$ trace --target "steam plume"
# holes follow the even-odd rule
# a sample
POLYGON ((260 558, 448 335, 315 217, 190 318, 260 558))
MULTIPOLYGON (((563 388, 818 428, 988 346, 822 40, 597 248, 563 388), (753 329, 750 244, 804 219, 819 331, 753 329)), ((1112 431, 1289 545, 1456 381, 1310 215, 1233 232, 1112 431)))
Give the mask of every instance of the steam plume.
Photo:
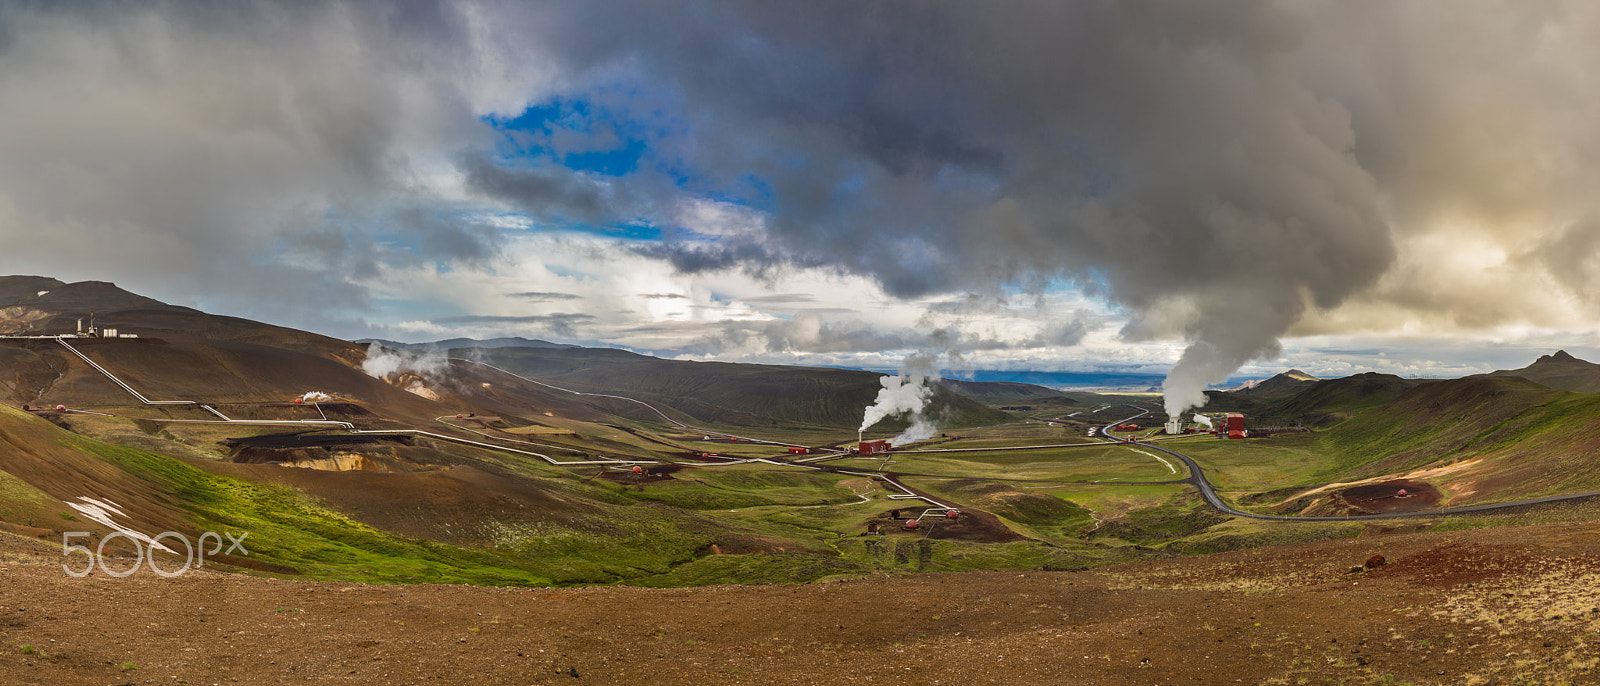
POLYGON ((423 377, 445 380, 444 374, 449 364, 445 352, 436 350, 391 350, 375 342, 369 345, 366 359, 362 364, 362 370, 373 377, 389 380, 392 375, 408 373, 423 377))
POLYGON ((889 441, 895 445, 903 445, 929 438, 938 431, 934 419, 926 414, 927 404, 933 393, 931 384, 937 377, 937 354, 919 353, 908 357, 900 372, 894 376, 880 377, 881 388, 874 403, 866 409, 860 429, 863 431, 888 417, 906 416, 912 424, 904 431, 889 441))

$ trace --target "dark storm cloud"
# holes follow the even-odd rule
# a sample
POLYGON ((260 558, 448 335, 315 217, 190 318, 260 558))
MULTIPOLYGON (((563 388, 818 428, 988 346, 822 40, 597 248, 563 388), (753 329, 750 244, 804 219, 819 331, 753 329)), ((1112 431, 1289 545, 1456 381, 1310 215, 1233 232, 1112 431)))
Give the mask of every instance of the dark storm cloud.
MULTIPOLYGON (((687 272, 740 269, 771 279, 798 265, 870 276, 896 297, 1044 288, 1065 281, 1126 308, 1126 337, 1190 342, 1168 383, 1178 406, 1249 359, 1273 355, 1289 327, 1338 307, 1351 312, 1319 326, 1381 327, 1441 309, 1455 326, 1561 322, 1562 308, 1521 306, 1536 283, 1597 307, 1595 217, 1600 215, 1600 90, 1590 73, 1600 41, 1600 10, 1586 2, 1277 2, 1265 0, 980 3, 952 0, 664 3, 652 1, 461 2, 5 3, 0 11, 0 270, 119 280, 157 295, 195 294, 235 312, 302 323, 369 307, 368 285, 394 269, 435 261, 473 270, 503 257, 497 232, 443 210, 463 201, 514 208, 541 223, 646 226, 669 238, 633 248, 687 272), (615 120, 552 132, 551 151, 614 151, 622 134, 648 142, 635 171, 613 176, 563 168, 547 157, 507 158, 484 122, 556 100, 583 100, 615 120), (725 198, 762 216, 756 226, 715 233, 681 225, 684 202, 725 198), (1506 255, 1504 285, 1461 290, 1453 246, 1483 244, 1506 255)), ((844 349, 891 343, 842 325, 838 330, 755 332, 765 344, 844 349)), ((1040 339, 1066 345, 1082 336, 1068 316, 1040 339)))
POLYGON ((414 154, 467 146, 482 137, 466 91, 472 80, 451 76, 473 62, 463 18, 453 6, 432 3, 170 2, 4 3, 0 13, 0 225, 7 244, 0 271, 41 271, 69 279, 110 279, 163 298, 319 328, 371 306, 359 279, 373 276, 388 258, 481 261, 495 254, 494 238, 485 231, 405 207, 418 171, 414 154))
MULTIPOLYGON (((1378 209, 1373 178, 1354 161, 1348 113, 1297 79, 1291 64, 1315 18, 1272 3, 1020 3, 996 9, 971 2, 771 5, 708 3, 700 12, 680 12, 649 3, 618 13, 615 6, 563 5, 554 10, 560 41, 574 42, 573 60, 598 65, 626 56, 648 82, 680 87, 688 118, 716 139, 694 138, 688 161, 711 179, 746 170, 771 184, 774 207, 767 236, 643 247, 687 272, 738 267, 762 274, 786 264, 829 265, 875 277, 895 296, 991 289, 996 283, 1065 276, 1112 296, 1141 315, 1127 333, 1137 337, 1187 335, 1196 338, 1173 377, 1189 397, 1252 357, 1274 353, 1278 337, 1309 304, 1332 307, 1382 274, 1395 255, 1388 228, 1378 209)), ((542 199, 559 194, 539 185, 527 194, 542 199)))
MULTIPOLYGON (((1520 186, 1494 183, 1491 169, 1520 176, 1542 162, 1491 151, 1496 122, 1531 150, 1569 156, 1560 142, 1541 139, 1522 123, 1548 120, 1565 105, 1593 112, 1595 87, 1560 65, 1592 61, 1596 13, 1580 4, 1289 3, 1260 0, 1209 2, 919 2, 699 3, 689 10, 657 3, 557 3, 541 12, 552 45, 578 69, 618 68, 671 92, 692 135, 659 141, 658 152, 730 187, 746 174, 765 184, 747 197, 771 200, 766 235, 710 243, 687 241, 646 248, 686 272, 740 267, 764 274, 788 264, 823 264, 874 277, 894 296, 989 290, 997 283, 1043 283, 1062 277, 1123 304, 1134 316, 1124 335, 1140 339, 1182 337, 1192 341, 1168 382, 1170 404, 1181 407, 1249 359, 1276 355, 1279 337, 1309 310, 1334 308, 1373 286, 1394 264, 1403 230, 1392 225, 1454 203, 1480 216, 1516 217, 1536 200, 1520 186), (1524 55, 1549 53, 1546 71, 1524 55)), ((1558 128, 1594 151, 1595 136, 1568 121, 1558 128)), ((1580 178, 1593 180, 1595 161, 1579 156, 1580 178)))
POLYGON ((612 223, 631 219, 637 214, 628 198, 618 196, 616 187, 597 179, 587 178, 568 169, 552 166, 528 169, 510 168, 497 164, 481 153, 468 153, 458 162, 469 187, 490 197, 508 202, 532 217, 542 220, 596 224, 612 223))

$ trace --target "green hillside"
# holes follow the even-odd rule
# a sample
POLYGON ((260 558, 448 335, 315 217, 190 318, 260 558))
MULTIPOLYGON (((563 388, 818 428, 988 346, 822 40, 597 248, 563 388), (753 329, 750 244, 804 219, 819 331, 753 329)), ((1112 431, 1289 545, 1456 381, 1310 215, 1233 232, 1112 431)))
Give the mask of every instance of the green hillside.
POLYGON ((1562 350, 1553 354, 1542 356, 1529 366, 1520 369, 1492 371, 1489 376, 1518 376, 1555 389, 1588 393, 1600 392, 1600 365, 1576 358, 1562 350))
POLYGON ((1430 381, 1404 379, 1394 375, 1369 372, 1341 378, 1313 382, 1295 394, 1263 403, 1257 410, 1311 426, 1326 425, 1349 418, 1365 410, 1381 407, 1397 399, 1406 391, 1430 381))
POLYGON ((1334 422, 1314 433, 1281 436, 1240 446, 1196 446, 1193 454, 1219 470, 1222 482, 1242 491, 1264 491, 1298 485, 1305 487, 1408 475, 1428 481, 1442 490, 1447 505, 1455 506, 1595 490, 1600 490, 1600 396, 1551 389, 1518 377, 1483 376, 1422 382, 1375 375, 1328 381, 1296 398, 1297 403, 1334 422))
POLYGON ((1320 445, 1331 459, 1326 474, 1343 477, 1359 474, 1374 475, 1431 464, 1443 459, 1470 456, 1498 446, 1513 437, 1508 428, 1538 421, 1545 404, 1567 394, 1522 379, 1481 377, 1416 384, 1390 403, 1377 402, 1352 418, 1320 433, 1320 445))

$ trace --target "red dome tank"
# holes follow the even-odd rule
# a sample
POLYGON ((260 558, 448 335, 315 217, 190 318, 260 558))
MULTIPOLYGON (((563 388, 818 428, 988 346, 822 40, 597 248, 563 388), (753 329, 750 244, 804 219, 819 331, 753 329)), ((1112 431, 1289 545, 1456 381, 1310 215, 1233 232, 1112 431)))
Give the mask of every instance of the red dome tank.
POLYGON ((461 419, 464 418, 464 415, 458 413, 456 416, 457 419, 461 419))
POLYGON ((304 401, 303 398, 296 398, 292 401, 296 404, 303 404, 304 401))
POLYGON ((62 404, 59 404, 55 407, 56 411, 65 411, 67 410, 66 406, 62 404))
POLYGON ((918 529, 920 525, 918 520, 914 519, 909 519, 904 523, 904 528, 908 530, 914 530, 918 529))
POLYGON ((950 520, 955 520, 959 518, 959 512, 956 510, 947 510, 944 517, 950 520))
POLYGON ((638 474, 643 474, 644 472, 642 467, 637 465, 632 467, 632 473, 637 475, 638 474))

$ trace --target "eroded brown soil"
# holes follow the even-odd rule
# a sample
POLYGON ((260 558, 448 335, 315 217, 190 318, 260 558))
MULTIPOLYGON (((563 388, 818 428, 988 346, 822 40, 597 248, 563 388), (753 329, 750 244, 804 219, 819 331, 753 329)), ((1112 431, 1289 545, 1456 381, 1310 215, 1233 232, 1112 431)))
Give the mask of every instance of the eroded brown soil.
POLYGON ((172 580, 143 572, 127 579, 65 577, 57 549, 0 534, 0 684, 282 684, 286 683, 475 684, 881 684, 1594 683, 1600 621, 1600 524, 1566 524, 1465 532, 1402 534, 1143 563, 1089 572, 1009 572, 883 577, 818 584, 658 590, 627 588, 552 590, 293 582, 198 571, 172 580), (1377 553, 1389 564, 1360 574, 1347 571, 1377 553))
POLYGON ((1411 479, 1398 479, 1356 486, 1340 491, 1339 496, 1352 514, 1372 513, 1414 512, 1437 509, 1441 494, 1437 488, 1427 482, 1411 479))

